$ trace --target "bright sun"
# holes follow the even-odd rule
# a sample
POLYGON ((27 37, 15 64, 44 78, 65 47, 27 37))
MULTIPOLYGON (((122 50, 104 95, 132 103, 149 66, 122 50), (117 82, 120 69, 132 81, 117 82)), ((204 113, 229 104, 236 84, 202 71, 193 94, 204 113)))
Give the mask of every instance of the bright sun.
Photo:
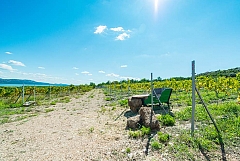
POLYGON ((154 10, 156 14, 158 11, 158 0, 155 0, 154 6, 154 10))

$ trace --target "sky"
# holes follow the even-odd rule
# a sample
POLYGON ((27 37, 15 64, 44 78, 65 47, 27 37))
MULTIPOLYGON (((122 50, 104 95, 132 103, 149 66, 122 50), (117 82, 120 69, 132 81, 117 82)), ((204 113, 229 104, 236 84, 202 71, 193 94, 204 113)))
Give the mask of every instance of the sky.
POLYGON ((0 78, 25 79, 51 83, 62 83, 78 85, 93 82, 97 84, 109 81, 118 81, 128 79, 149 79, 152 72, 154 79, 160 77, 164 79, 175 77, 191 77, 191 62, 195 60, 197 74, 209 71, 222 70, 233 68, 240 66, 240 0, 121 0, 60 0, 56 1, 48 0, 1 0, 0 11, 0 78))

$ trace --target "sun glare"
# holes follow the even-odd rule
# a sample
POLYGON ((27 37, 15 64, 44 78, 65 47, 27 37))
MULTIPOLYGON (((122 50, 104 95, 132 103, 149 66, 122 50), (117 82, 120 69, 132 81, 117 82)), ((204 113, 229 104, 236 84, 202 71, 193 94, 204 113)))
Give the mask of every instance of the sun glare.
POLYGON ((155 0, 154 4, 154 8, 155 14, 158 13, 158 0, 155 0))

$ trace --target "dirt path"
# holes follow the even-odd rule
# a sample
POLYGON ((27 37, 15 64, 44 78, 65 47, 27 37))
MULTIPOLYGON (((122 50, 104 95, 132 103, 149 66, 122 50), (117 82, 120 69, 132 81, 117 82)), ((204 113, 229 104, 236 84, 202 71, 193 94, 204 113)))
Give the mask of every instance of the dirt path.
POLYGON ((126 125, 126 119, 123 115, 116 121, 114 121, 121 113, 125 108, 119 108, 113 109, 113 107, 107 106, 105 101, 103 92, 100 90, 93 90, 78 98, 72 98, 71 102, 63 104, 62 103, 49 107, 54 109, 53 111, 46 113, 42 113, 38 116, 25 119, 18 122, 7 123, 0 126, 0 160, 6 161, 11 160, 17 160, 21 161, 28 160, 40 161, 47 160, 124 160, 131 159, 134 155, 135 157, 144 158, 144 145, 140 140, 138 145, 133 141, 129 140, 125 129, 126 125), (134 154, 126 154, 126 148, 129 147, 134 148, 135 145, 137 149, 134 154))

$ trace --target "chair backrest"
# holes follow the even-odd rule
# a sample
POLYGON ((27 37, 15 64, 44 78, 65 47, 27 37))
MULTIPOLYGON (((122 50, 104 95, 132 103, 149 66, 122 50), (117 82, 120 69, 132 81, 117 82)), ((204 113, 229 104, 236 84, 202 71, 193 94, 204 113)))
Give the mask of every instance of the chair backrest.
POLYGON ((170 88, 165 88, 162 92, 159 99, 160 99, 161 102, 166 102, 164 103, 169 102, 170 97, 172 92, 172 89, 170 88))
POLYGON ((153 89, 154 91, 153 92, 153 96, 157 96, 156 95, 159 97, 165 89, 166 88, 157 88, 153 89))

